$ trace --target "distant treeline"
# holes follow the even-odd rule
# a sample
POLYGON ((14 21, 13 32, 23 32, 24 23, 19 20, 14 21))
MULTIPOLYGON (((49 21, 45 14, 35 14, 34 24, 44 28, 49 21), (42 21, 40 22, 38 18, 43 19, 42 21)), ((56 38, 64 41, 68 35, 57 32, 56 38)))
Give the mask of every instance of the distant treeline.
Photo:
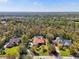
POLYGON ((35 15, 40 16, 79 16, 79 12, 0 12, 0 16, 37 16, 35 15))

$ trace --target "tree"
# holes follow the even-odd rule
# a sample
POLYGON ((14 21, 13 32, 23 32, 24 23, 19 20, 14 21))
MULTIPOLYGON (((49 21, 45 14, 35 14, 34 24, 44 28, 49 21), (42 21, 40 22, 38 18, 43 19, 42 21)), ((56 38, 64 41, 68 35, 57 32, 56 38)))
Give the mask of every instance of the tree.
POLYGON ((70 51, 71 55, 78 57, 79 57, 79 39, 76 39, 70 47, 70 51))

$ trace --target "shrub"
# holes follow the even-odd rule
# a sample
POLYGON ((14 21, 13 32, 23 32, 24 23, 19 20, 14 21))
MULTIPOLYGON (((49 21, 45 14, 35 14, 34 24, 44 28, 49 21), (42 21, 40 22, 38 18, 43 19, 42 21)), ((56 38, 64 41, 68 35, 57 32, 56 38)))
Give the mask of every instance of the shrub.
POLYGON ((7 53, 3 50, 1 50, 0 53, 0 55, 5 55, 7 53))

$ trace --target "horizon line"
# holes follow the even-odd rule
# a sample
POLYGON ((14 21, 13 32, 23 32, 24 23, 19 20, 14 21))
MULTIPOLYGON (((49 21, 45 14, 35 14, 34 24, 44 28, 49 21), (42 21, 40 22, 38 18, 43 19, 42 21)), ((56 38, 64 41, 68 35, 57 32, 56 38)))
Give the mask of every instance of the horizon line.
POLYGON ((75 12, 79 12, 79 11, 45 11, 47 12, 43 11, 0 11, 1 12, 46 12, 44 13, 49 12, 57 12, 61 13, 62 12, 67 12, 65 13, 69 12, 71 13, 75 12))

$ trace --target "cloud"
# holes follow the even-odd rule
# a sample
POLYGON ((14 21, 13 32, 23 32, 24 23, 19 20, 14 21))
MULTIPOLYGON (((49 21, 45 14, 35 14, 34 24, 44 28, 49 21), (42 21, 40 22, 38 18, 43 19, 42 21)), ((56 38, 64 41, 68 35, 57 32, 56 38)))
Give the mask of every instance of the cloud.
POLYGON ((38 6, 39 4, 37 2, 33 2, 33 5, 38 6))
POLYGON ((9 0, 0 0, 0 3, 5 3, 9 0))
POLYGON ((42 5, 43 4, 36 2, 31 3, 33 4, 33 6, 41 7, 42 5))

